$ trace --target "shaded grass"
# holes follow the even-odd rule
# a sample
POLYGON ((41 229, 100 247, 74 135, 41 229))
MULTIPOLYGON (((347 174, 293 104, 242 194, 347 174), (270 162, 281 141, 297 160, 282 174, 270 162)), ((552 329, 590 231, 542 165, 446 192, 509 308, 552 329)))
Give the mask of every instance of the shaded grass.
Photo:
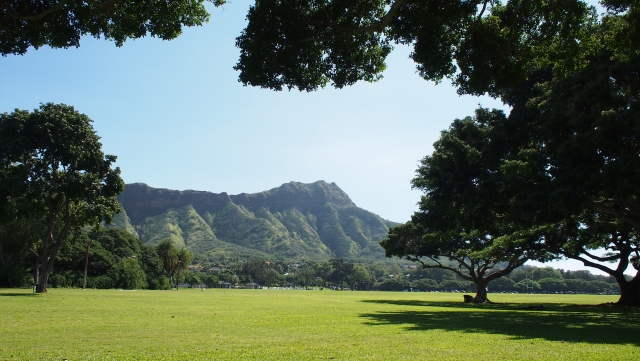
POLYGON ((543 310, 524 309, 523 304, 508 303, 476 305, 472 304, 462 305, 458 303, 444 302, 437 303, 422 301, 384 300, 363 300, 368 302, 408 306, 404 310, 392 312, 380 312, 361 315, 369 325, 391 324, 402 325, 403 329, 411 331, 437 330, 448 331, 457 331, 470 334, 477 333, 503 335, 513 339, 544 339, 550 341, 581 343, 633 345, 640 346, 640 316, 637 310, 616 307, 609 304, 595 305, 556 304, 546 303, 543 310))
POLYGON ((22 359, 27 360, 111 360, 115 359, 168 360, 200 359, 204 360, 297 359, 387 360, 412 359, 464 360, 472 357, 489 360, 628 360, 640 353, 640 311, 633 309, 620 309, 596 304, 616 301, 614 296, 590 296, 496 295, 491 298, 500 303, 488 305, 463 304, 461 294, 250 290, 225 290, 135 291, 52 289, 49 294, 26 297, 14 297, 21 294, 29 295, 32 290, 0 290, 0 360, 22 359), (545 303, 545 311, 521 310, 517 308, 530 303, 545 303))

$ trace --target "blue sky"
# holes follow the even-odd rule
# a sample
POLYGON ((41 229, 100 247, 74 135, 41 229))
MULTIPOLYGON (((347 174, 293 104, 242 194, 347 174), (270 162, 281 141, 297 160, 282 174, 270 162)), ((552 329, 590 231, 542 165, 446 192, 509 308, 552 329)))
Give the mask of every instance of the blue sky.
POLYGON ((388 59, 384 79, 376 83, 361 83, 339 90, 328 88, 312 93, 280 92, 241 86, 233 69, 239 54, 234 41, 245 25, 245 16, 251 1, 238 0, 219 8, 210 7, 211 21, 203 26, 185 29, 184 34, 170 43, 149 37, 127 42, 120 48, 107 41, 90 38, 82 39, 80 48, 31 50, 25 55, 0 58, 0 112, 37 108, 41 102, 66 103, 90 117, 107 153, 117 155, 124 182, 144 182, 153 187, 183 190, 190 189, 234 194, 261 192, 291 181, 308 182, 323 180, 336 183, 361 207, 395 222, 406 222, 416 209, 421 192, 411 190, 410 181, 421 158, 431 153, 432 144, 454 119, 470 115, 478 106, 503 108, 502 102, 486 97, 457 96, 455 88, 446 83, 438 85, 422 80, 416 73, 408 48, 397 46, 388 59))

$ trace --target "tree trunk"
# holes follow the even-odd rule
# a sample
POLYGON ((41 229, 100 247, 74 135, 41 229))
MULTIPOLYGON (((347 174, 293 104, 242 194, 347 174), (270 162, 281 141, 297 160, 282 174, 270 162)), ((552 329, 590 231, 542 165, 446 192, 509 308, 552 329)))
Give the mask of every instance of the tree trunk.
POLYGON ((34 281, 34 285, 36 285, 38 284, 39 276, 39 258, 38 258, 34 261, 33 266, 33 271, 34 281))
POLYGON ((86 288, 87 273, 88 265, 88 260, 90 248, 92 241, 90 238, 87 245, 87 248, 85 258, 84 274, 83 281, 83 290, 87 289, 86 288))
POLYGON ((476 287, 476 294, 473 300, 474 303, 485 303, 492 302, 488 299, 487 294, 487 286, 488 282, 481 280, 482 281, 478 281, 474 282, 474 283, 476 287))
POLYGON ((632 281, 626 281, 623 276, 622 279, 616 277, 620 288, 620 297, 616 304, 622 306, 629 306, 640 307, 640 276, 636 276, 632 281))
POLYGON ((38 281, 38 283, 36 287, 36 293, 45 293, 48 291, 47 288, 48 278, 53 267, 53 262, 52 260, 48 260, 45 262, 40 264, 41 271, 40 272, 40 277, 38 281))

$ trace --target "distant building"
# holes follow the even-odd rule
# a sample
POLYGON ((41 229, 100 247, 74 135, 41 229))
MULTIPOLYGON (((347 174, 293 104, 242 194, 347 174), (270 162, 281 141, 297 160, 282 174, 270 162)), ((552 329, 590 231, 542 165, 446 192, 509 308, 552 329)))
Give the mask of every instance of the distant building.
POLYGON ((262 288, 259 284, 255 283, 251 282, 253 283, 248 283, 244 285, 244 289, 260 289, 262 288))
POLYGON ((226 270, 225 265, 221 264, 221 265, 214 266, 208 269, 208 272, 211 273, 219 272, 224 271, 226 270))

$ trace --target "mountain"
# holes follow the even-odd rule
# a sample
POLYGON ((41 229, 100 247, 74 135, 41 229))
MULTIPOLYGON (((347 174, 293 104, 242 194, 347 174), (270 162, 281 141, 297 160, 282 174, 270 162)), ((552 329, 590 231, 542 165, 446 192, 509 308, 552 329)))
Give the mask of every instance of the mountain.
POLYGON ((288 257, 304 256, 312 259, 323 260, 333 257, 379 259, 384 258, 384 250, 377 243, 387 236, 388 228, 396 224, 356 206, 345 192, 335 184, 319 181, 309 184, 291 182, 270 190, 253 194, 232 195, 190 190, 184 191, 152 188, 143 183, 126 184, 124 192, 118 197, 124 211, 113 220, 113 226, 124 229, 137 236, 145 243, 153 245, 166 238, 173 240, 179 246, 185 246, 197 254, 220 250, 253 256, 281 255, 288 257))

